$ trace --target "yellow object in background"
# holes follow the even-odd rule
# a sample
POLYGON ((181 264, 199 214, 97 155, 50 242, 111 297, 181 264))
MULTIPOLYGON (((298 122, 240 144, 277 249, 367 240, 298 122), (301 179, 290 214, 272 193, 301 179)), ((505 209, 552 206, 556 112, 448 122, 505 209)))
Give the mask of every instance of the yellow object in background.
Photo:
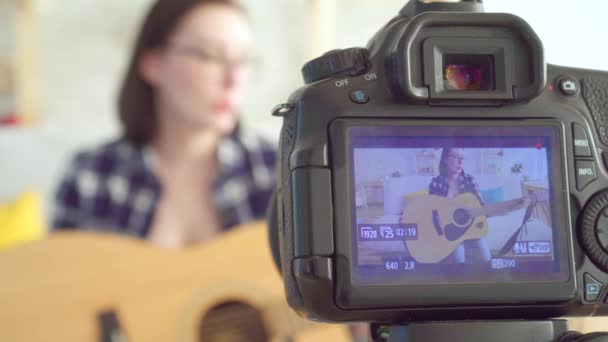
POLYGON ((28 191, 21 194, 15 201, 3 204, 0 204, 0 250, 10 247, 23 242, 38 239, 44 236, 46 229, 43 218, 41 200, 41 196, 38 192, 32 191, 28 191))

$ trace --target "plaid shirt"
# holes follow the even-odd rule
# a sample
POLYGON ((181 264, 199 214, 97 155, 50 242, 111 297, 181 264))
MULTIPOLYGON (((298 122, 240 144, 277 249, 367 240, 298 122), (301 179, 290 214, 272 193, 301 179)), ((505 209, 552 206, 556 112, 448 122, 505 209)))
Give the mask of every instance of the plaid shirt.
MULTIPOLYGON (((482 206, 484 203, 477 184, 473 176, 467 174, 462 171, 458 177, 458 193, 461 194, 469 192, 474 194, 478 198, 482 206)), ((446 176, 440 175, 433 178, 431 181, 429 188, 429 194, 438 196, 447 197, 449 189, 449 182, 446 176)))
MULTIPOLYGON (((73 160, 57 191, 55 213, 52 225, 53 229, 77 228, 126 233, 133 236, 146 237, 162 192, 161 184, 153 172, 151 156, 148 150, 137 148, 125 139, 120 139, 94 150, 77 154, 73 160)), ((269 143, 256 136, 246 134, 241 130, 236 134, 226 138, 221 142, 218 151, 220 174, 213 188, 213 195, 223 228, 227 229, 236 225, 264 217, 266 208, 274 188, 276 153, 269 143)))

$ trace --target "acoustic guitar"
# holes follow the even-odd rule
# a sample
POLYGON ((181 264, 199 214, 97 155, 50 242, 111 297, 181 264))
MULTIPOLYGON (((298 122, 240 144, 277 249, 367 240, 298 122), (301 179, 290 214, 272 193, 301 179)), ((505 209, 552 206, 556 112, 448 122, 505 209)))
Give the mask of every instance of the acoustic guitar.
POLYGON ((0 252, 0 342, 72 341, 134 342, 167 341, 191 342, 197 341, 350 341, 346 326, 314 323, 297 316, 285 303, 282 281, 271 258, 265 225, 258 223, 241 227, 201 246, 180 250, 167 250, 154 247, 143 241, 114 235, 79 232, 55 233, 44 239, 0 252))
POLYGON ((420 263, 436 263, 441 261, 451 254, 464 240, 484 238, 488 233, 488 227, 487 218, 492 216, 501 215, 522 208, 527 197, 534 203, 548 201, 549 195, 547 190, 536 192, 525 197, 483 206, 477 197, 471 193, 463 193, 452 199, 434 195, 417 195, 408 200, 400 222, 410 228, 415 227, 417 232, 415 239, 407 239, 405 243, 411 256, 420 263))

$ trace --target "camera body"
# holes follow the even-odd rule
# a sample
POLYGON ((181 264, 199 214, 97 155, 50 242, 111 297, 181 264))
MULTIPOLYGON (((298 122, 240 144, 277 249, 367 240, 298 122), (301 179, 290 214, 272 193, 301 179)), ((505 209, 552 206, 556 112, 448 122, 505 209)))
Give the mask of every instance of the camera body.
POLYGON ((542 43, 528 24, 514 15, 481 13, 481 3, 425 4, 412 1, 371 39, 367 47, 332 51, 308 63, 302 68, 307 85, 296 91, 285 105, 278 106, 274 113, 284 118, 279 147, 279 178, 276 206, 281 269, 289 305, 303 316, 317 320, 395 322, 482 319, 540 319, 563 316, 608 315, 608 73, 545 64, 542 43))

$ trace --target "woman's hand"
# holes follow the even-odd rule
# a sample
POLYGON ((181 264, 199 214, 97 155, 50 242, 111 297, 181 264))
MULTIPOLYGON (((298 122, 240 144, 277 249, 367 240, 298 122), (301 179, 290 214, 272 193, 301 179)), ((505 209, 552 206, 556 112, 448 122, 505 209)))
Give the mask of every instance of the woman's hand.
POLYGON ((533 203, 534 199, 534 197, 530 195, 527 195, 523 197, 523 205, 522 203, 523 208, 527 208, 533 203))

